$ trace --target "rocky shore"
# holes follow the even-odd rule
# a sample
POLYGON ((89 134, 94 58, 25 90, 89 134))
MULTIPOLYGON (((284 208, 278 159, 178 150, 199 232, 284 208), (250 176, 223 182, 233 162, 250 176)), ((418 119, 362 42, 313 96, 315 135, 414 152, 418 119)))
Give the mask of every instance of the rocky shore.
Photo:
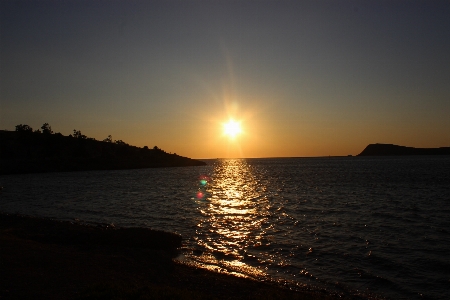
POLYGON ((132 228, 120 229, 105 225, 95 226, 15 215, 0 214, 0 299, 278 299, 342 299, 342 297, 330 295, 325 292, 293 291, 275 285, 213 272, 180 264, 173 261, 181 244, 181 236, 174 234, 140 228, 132 228))

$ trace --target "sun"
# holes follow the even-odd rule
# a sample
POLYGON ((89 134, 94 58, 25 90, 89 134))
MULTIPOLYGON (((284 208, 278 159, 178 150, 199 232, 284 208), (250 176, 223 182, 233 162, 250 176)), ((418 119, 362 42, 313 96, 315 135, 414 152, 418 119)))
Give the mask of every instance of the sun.
POLYGON ((234 138, 239 134, 242 132, 241 127, 239 122, 232 120, 230 120, 222 126, 224 126, 224 134, 230 137, 230 138, 234 138))

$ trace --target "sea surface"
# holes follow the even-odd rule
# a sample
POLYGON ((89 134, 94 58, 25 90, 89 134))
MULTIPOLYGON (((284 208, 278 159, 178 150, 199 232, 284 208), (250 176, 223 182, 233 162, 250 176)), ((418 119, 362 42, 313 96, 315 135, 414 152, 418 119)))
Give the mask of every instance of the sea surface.
POLYGON ((180 233, 183 237, 183 246, 179 261, 218 271, 267 281, 273 280, 292 288, 322 289, 341 295, 359 295, 369 298, 406 299, 450 299, 450 156, 413 156, 408 157, 350 157, 239 159, 207 160, 208 166, 196 167, 33 174, 0 176, 0 211, 80 222, 128 227, 135 226, 180 233))

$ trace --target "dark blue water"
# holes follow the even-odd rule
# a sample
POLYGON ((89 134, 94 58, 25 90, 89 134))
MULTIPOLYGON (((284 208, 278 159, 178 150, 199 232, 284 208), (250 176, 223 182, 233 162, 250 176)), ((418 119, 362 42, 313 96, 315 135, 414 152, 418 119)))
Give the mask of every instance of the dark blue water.
POLYGON ((354 294, 395 299, 449 299, 450 292, 450 157, 397 157, 377 158, 348 157, 342 158, 295 158, 231 160, 210 160, 206 167, 40 174, 1 176, 0 183, 4 188, 0 196, 0 211, 69 220, 78 219, 85 222, 114 224, 118 226, 140 226, 181 233, 184 239, 183 256, 179 259, 199 266, 263 280, 277 280, 294 288, 306 286, 341 294, 354 294))

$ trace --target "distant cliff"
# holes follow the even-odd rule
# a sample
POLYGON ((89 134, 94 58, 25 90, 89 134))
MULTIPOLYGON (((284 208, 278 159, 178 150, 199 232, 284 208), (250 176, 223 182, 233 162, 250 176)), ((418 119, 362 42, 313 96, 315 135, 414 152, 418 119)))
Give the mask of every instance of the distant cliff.
POLYGON ((87 138, 80 138, 58 134, 47 134, 34 132, 0 131, 0 174, 10 174, 63 171, 103 170, 166 167, 191 166, 205 165, 204 162, 180 156, 176 154, 170 154, 156 147, 152 149, 135 147, 124 143, 121 144, 96 140, 87 138))
POLYGON ((401 146, 390 144, 370 144, 357 156, 393 156, 416 155, 450 155, 450 147, 432 148, 418 148, 401 146))

